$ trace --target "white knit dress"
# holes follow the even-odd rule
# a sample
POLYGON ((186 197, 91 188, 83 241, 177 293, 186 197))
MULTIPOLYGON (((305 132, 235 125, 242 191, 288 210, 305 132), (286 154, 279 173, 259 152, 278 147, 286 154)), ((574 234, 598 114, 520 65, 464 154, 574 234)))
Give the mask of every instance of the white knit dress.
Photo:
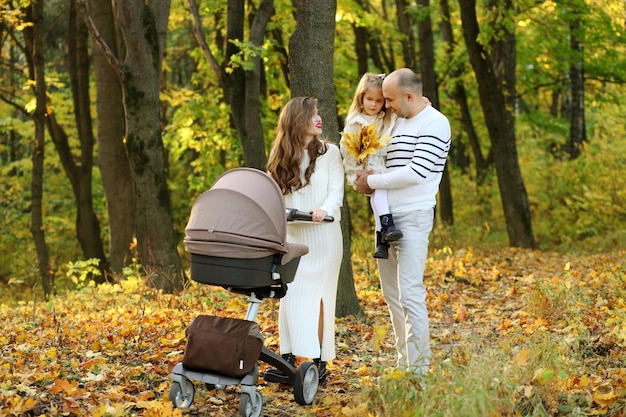
MULTIPOLYGON (((315 170, 307 186, 285 196, 286 207, 307 211, 319 208, 326 210, 336 220, 332 223, 306 222, 288 223, 287 242, 306 244, 310 252, 302 257, 293 282, 289 284, 286 296, 280 299, 279 322, 280 350, 282 354, 288 353, 307 358, 321 358, 322 362, 335 359, 335 313, 337 286, 343 251, 342 236, 340 224, 340 208, 343 202, 344 184, 344 174, 340 152, 337 146, 329 144, 328 151, 317 158, 315 170), (323 341, 320 351, 318 327, 320 302, 324 308, 323 341)), ((301 167, 302 178, 310 160, 306 152, 301 167)))

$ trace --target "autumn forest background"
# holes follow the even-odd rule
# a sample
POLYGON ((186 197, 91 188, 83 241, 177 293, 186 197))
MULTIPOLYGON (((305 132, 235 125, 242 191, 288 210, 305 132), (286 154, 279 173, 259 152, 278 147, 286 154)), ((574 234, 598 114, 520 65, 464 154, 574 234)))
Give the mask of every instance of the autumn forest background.
MULTIPOLYGON (((265 415, 358 416, 624 416, 626 407, 626 268, 625 88, 626 72, 626 6, 622 0, 436 0, 292 0, 154 0, 148 1, 0 0, 0 168, 1 172, 0 297, 2 364, 0 368, 0 415, 91 415, 96 416, 237 415, 237 388, 209 391, 198 386, 193 406, 181 412, 167 401, 171 370, 184 351, 186 326, 197 313, 244 316, 246 298, 190 281, 183 233, 193 201, 224 171, 241 166, 264 168, 280 108, 294 95, 317 96, 326 138, 336 143, 359 76, 366 71, 385 73, 406 66, 423 75, 425 96, 452 121, 453 145, 441 187, 426 276, 435 360, 425 384, 394 370, 393 345, 372 251, 372 221, 366 199, 347 188, 342 217, 344 252, 337 307, 338 358, 330 365, 331 376, 311 407, 297 406, 289 388, 261 382, 265 415)), ((258 319, 269 347, 277 349, 277 300, 266 300, 258 319)))

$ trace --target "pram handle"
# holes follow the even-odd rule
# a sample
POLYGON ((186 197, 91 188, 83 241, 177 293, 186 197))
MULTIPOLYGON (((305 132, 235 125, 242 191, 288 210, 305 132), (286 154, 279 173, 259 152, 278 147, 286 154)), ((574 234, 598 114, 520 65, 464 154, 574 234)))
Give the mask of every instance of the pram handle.
MULTIPOLYGON (((285 212, 286 214, 287 221, 312 221, 312 214, 307 212, 292 208, 286 208, 285 212)), ((323 220, 325 222, 334 222, 334 216, 326 216, 323 220)))

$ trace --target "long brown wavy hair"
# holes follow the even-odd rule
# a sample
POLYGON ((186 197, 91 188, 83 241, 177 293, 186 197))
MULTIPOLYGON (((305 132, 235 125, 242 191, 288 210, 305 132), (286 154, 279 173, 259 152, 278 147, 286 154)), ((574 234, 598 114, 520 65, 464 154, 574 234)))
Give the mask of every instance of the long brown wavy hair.
POLYGON ((317 99, 310 97, 294 97, 286 104, 279 115, 276 138, 273 144, 267 166, 267 171, 278 184, 284 196, 285 195, 302 188, 309 184, 310 178, 314 171, 317 157, 325 153, 328 149, 326 143, 317 136, 306 145, 305 135, 310 125, 312 117, 317 113, 317 99), (304 180, 300 175, 300 166, 305 151, 309 153, 310 163, 305 171, 304 180))

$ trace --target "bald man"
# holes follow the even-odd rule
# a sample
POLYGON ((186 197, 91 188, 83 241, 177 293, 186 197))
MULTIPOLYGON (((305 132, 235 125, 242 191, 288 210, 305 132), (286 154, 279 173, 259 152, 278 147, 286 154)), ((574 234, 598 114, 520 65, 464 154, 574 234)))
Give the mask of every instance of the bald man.
POLYGON ((355 184, 358 191, 367 194, 376 189, 387 189, 390 208, 396 227, 403 232, 403 238, 390 243, 389 259, 377 259, 383 295, 388 305, 394 332, 399 367, 420 375, 426 374, 429 366, 431 353, 426 293, 423 278, 428 249, 428 239, 433 226, 437 193, 449 151, 451 134, 449 121, 446 117, 423 99, 421 78, 407 67, 390 73, 383 82, 383 93, 388 111, 393 111, 398 117, 391 139, 387 146, 387 173, 359 172, 355 184))

